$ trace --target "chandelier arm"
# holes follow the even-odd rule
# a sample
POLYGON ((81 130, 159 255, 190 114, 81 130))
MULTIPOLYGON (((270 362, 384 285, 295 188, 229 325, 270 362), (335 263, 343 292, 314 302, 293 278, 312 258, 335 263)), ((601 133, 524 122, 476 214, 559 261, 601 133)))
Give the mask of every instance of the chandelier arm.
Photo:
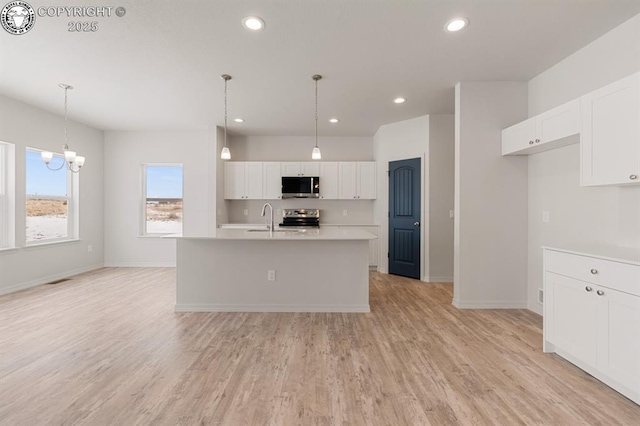
POLYGON ((46 166, 47 168, 52 171, 58 171, 62 169, 67 163, 65 159, 60 166, 61 167, 55 168, 51 168, 47 163, 46 166))

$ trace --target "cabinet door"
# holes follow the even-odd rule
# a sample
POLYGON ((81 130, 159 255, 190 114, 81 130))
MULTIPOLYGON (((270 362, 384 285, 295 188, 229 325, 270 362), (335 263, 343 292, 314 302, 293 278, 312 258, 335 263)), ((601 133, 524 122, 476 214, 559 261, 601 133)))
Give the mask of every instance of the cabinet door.
POLYGON ((362 199, 376 199, 376 162, 359 162, 357 165, 357 198, 362 199))
POLYGON ((245 173, 246 185, 245 198, 250 199, 263 199, 263 170, 261 162, 246 162, 245 165, 245 173))
POLYGON ((356 199, 357 195, 357 162, 339 162, 339 199, 356 199))
POLYGON ((545 315, 549 316, 544 323, 552 329, 547 334, 547 339, 558 348, 595 368, 596 364, 596 336, 597 314, 596 309, 597 303, 596 286, 588 283, 552 273, 545 272, 545 292, 551 292, 545 300, 550 305, 545 308, 545 315))
POLYGON ((241 162, 225 162, 225 170, 224 191, 225 199, 244 199, 245 193, 245 163, 241 162))
MULTIPOLYGON (((369 240, 369 266, 378 266, 378 260, 379 246, 378 239, 369 240)), ((378 235, 378 227, 362 227, 362 229, 375 235, 378 235)))
POLYGON ((535 144, 541 144, 565 138, 580 133, 580 101, 577 99, 536 116, 536 135, 535 144))
POLYGON ((281 177, 281 164, 278 162, 263 162, 263 199, 273 200, 282 198, 281 177))
POLYGON ((599 292, 596 298, 598 306, 597 345, 597 369, 636 393, 640 393, 640 297, 602 287, 598 287, 599 292))
POLYGON ((525 149, 534 145, 536 137, 536 122, 534 117, 502 130, 502 155, 512 154, 525 149))
POLYGON ((582 186, 640 183, 640 103, 638 91, 638 80, 640 72, 582 97, 581 102, 582 119, 581 128, 581 182, 582 186))
POLYGON ((320 199, 338 199, 338 162, 322 162, 320 165, 320 199))
POLYGON ((301 174, 301 163, 299 162, 282 162, 281 165, 281 175, 285 177, 293 177, 300 176, 301 174))
POLYGON ((320 167, 321 163, 316 161, 317 162, 304 162, 300 163, 300 171, 302 176, 305 176, 316 177, 320 176, 320 167))

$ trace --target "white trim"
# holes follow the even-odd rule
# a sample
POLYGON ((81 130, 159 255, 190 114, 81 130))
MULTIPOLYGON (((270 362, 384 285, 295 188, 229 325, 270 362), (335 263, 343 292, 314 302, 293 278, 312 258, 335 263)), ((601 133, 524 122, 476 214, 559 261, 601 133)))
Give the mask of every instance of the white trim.
POLYGON ((18 291, 41 285, 60 279, 71 277, 83 273, 103 268, 103 264, 96 264, 85 267, 39 278, 38 279, 4 288, 0 288, 0 295, 4 295, 18 291))
POLYGON ((143 262, 113 261, 111 262, 105 262, 104 266, 107 267, 165 267, 176 268, 176 261, 143 262))
POLYGON ((237 304, 175 304, 175 312, 319 312, 338 313, 342 312, 363 313, 369 313, 370 309, 369 305, 287 305, 237 304))
POLYGON ((456 308, 461 309, 527 309, 527 301, 482 301, 462 302, 458 300, 454 299, 452 303, 456 308))
POLYGON ((527 308, 527 309, 536 313, 542 316, 544 316, 543 309, 543 305, 536 301, 533 303, 528 303, 527 308))
POLYGON ((432 283, 453 283, 453 277, 439 277, 435 276, 437 277, 425 277, 425 282, 432 283))
POLYGON ((33 240, 37 242, 32 242, 31 242, 20 248, 23 249, 30 250, 28 249, 42 248, 46 247, 71 243, 76 243, 82 241, 77 238, 61 238, 59 239, 53 239, 33 240), (38 241, 43 241, 39 243, 38 241))

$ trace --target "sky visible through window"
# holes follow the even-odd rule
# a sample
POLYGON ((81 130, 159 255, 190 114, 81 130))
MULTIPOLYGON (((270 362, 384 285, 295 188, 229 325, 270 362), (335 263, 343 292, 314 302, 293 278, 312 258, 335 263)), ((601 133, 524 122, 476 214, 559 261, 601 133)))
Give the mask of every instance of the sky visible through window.
MULTIPOLYGON (((64 167, 57 171, 49 170, 41 158, 40 152, 36 151, 26 150, 26 193, 30 196, 38 195, 57 196, 66 196, 67 186, 66 180, 67 176, 67 169, 64 167)), ((49 166, 56 169, 61 165, 63 161, 62 157, 55 155, 49 166)))
POLYGON ((183 182, 183 166, 146 166, 146 178, 147 190, 146 198, 182 198, 183 182))

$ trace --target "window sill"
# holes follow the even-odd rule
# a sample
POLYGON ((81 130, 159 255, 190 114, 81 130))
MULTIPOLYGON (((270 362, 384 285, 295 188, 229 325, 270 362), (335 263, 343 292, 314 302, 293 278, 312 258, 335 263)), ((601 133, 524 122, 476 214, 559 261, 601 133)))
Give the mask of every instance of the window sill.
POLYGON ((44 248, 49 246, 62 245, 74 243, 77 243, 81 241, 80 239, 67 239, 63 240, 60 240, 43 242, 35 243, 28 243, 23 247, 22 248, 27 250, 31 249, 44 248))
POLYGON ((167 233, 165 234, 150 234, 138 235, 137 239, 138 238, 143 239, 164 239, 165 236, 170 235, 175 235, 175 233, 167 233))

